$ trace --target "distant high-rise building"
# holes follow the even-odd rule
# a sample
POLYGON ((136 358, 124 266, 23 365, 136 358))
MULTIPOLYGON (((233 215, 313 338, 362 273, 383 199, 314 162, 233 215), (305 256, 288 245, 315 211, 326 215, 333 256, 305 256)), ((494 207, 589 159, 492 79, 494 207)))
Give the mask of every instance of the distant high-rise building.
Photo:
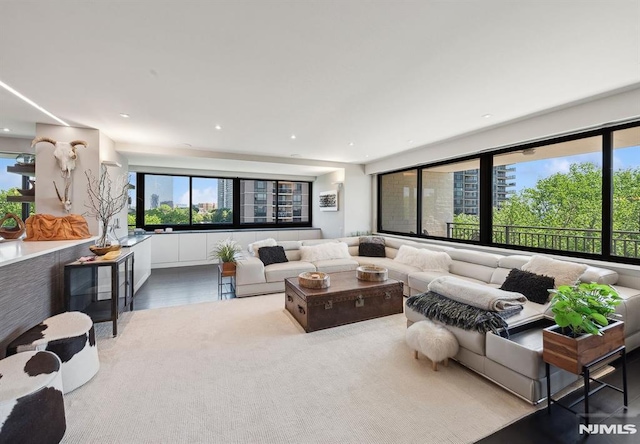
MULTIPOLYGON (((460 171, 454 173, 454 214, 458 214, 479 215, 479 169, 460 171)), ((515 167, 511 165, 494 166, 493 181, 493 206, 499 207, 514 192, 512 188, 515 187, 515 167)))
POLYGON ((158 208, 159 204, 165 204, 169 202, 171 207, 173 208, 174 195, 173 197, 174 186, 173 177, 160 175, 147 175, 145 179, 145 209, 151 209, 158 208), (154 195, 156 196, 154 200, 154 195))
POLYGON ((221 209, 224 208, 231 209, 233 206, 233 181, 229 179, 218 179, 218 196, 217 207, 221 209))
POLYGON ((279 222, 308 222, 309 214, 308 203, 309 187, 307 183, 299 182, 278 181, 278 189, 275 188, 276 181, 250 180, 242 180, 240 192, 241 198, 240 217, 242 223, 272 223, 276 221, 276 215, 279 222), (277 204, 277 216, 276 213, 276 202, 277 204))

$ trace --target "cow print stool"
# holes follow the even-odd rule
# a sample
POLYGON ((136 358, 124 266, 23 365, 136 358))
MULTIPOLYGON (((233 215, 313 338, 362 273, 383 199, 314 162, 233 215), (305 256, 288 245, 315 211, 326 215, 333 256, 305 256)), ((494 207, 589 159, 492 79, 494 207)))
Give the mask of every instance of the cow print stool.
POLYGON ((55 353, 62 362, 62 375, 64 394, 68 393, 89 381, 97 372, 100 367, 93 323, 87 314, 79 312, 66 312, 47 319, 40 324, 25 332, 11 343, 6 350, 9 355, 30 350, 46 350, 55 353))
POLYGON ((66 431, 66 424, 63 395, 62 391, 61 360, 53 353, 45 351, 30 351, 8 357, 0 361, 0 443, 60 443, 66 431))

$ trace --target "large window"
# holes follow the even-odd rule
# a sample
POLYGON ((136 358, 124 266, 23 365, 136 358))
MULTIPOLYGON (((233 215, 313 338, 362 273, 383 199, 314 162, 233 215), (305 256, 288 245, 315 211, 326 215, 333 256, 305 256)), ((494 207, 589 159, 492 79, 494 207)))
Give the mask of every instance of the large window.
POLYGON ((310 201, 311 183, 270 180, 215 178, 208 177, 165 175, 138 173, 135 179, 129 182, 136 187, 135 195, 130 204, 130 213, 137 215, 129 217, 129 222, 146 229, 160 228, 170 226, 176 229, 235 228, 265 226, 311 226, 310 201))
POLYGON ((429 237, 548 253, 634 263, 640 263, 640 123, 635 122, 503 149, 455 160, 382 174, 378 179, 378 231, 419 237, 429 237))
POLYGON ((381 176, 381 185, 379 189, 381 205, 381 229, 390 232, 411 234, 415 234, 417 229, 417 185, 418 171, 414 169, 381 176))
POLYGON ((493 201, 493 239, 494 243, 594 254, 600 254, 602 249, 602 137, 595 136, 502 154, 493 157, 494 173, 494 183, 499 181, 510 185, 501 193, 495 193, 493 201), (497 176, 500 167, 508 171, 506 180, 497 176))
POLYGON ((17 154, 9 153, 0 153, 0 218, 7 213, 12 213, 24 219, 35 212, 34 203, 20 202, 23 198, 18 189, 29 189, 33 186, 29 184, 29 176, 24 176, 20 174, 7 173, 7 167, 16 165, 16 160, 17 154), (11 202, 9 202, 8 196, 14 196, 11 202))
POLYGON ((613 132, 613 200, 612 204, 613 210, 612 227, 613 231, 611 251, 612 255, 634 258, 640 258, 640 126, 639 126, 613 132))
POLYGON ((479 161, 475 159, 470 161, 448 164, 422 169, 422 193, 421 234, 442 237, 453 237, 472 240, 477 240, 479 233, 478 228, 479 200, 478 196, 479 176, 479 161))
POLYGON ((275 224, 279 225, 294 224, 306 224, 310 222, 309 207, 309 183, 303 182, 277 181, 253 180, 240 180, 240 224, 275 224))

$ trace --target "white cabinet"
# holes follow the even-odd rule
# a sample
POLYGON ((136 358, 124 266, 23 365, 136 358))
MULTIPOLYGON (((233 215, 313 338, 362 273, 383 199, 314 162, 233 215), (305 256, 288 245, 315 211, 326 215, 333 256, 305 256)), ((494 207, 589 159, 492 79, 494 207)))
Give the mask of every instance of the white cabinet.
POLYGON ((125 246, 123 247, 134 252, 134 292, 138 290, 146 281, 149 277, 151 273, 151 253, 152 243, 151 239, 146 239, 136 243, 129 247, 125 246))
MULTIPOLYGON (((150 244, 151 268, 162 268, 209 264, 217 261, 210 259, 210 253, 218 241, 230 238, 239 243, 244 251, 249 243, 271 237, 277 240, 297 240, 316 239, 321 237, 321 229, 296 229, 294 230, 262 230, 252 231, 248 230, 230 231, 191 232, 187 233, 174 232, 170 233, 152 234, 150 244)), ((136 254, 136 264, 138 259, 136 254)))
MULTIPOLYGON (((207 252, 207 233, 185 233, 183 234, 178 234, 179 238, 179 262, 205 261, 208 257, 207 252)), ((172 234, 171 236, 176 236, 172 234)))
POLYGON ((179 261, 179 234, 155 234, 151 236, 151 263, 152 267, 159 264, 175 263, 179 261))

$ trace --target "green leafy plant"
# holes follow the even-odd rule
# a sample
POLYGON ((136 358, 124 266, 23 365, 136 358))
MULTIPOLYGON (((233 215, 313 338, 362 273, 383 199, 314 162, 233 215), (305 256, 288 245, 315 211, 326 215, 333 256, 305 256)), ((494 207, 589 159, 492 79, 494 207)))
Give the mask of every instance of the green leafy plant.
POLYGON ((562 329, 564 335, 566 327, 569 331, 569 336, 576 337, 584 333, 589 333, 595 335, 603 335, 599 328, 609 325, 609 318, 620 315, 615 314, 615 307, 620 304, 622 299, 616 291, 608 285, 593 283, 581 283, 572 286, 566 285, 550 291, 553 295, 551 302, 551 309, 554 314, 554 320, 562 329))
POLYGON ((218 258, 222 262, 229 262, 236 263, 236 255, 242 251, 240 245, 235 241, 231 239, 224 239, 226 240, 219 241, 211 252, 211 256, 218 258))

